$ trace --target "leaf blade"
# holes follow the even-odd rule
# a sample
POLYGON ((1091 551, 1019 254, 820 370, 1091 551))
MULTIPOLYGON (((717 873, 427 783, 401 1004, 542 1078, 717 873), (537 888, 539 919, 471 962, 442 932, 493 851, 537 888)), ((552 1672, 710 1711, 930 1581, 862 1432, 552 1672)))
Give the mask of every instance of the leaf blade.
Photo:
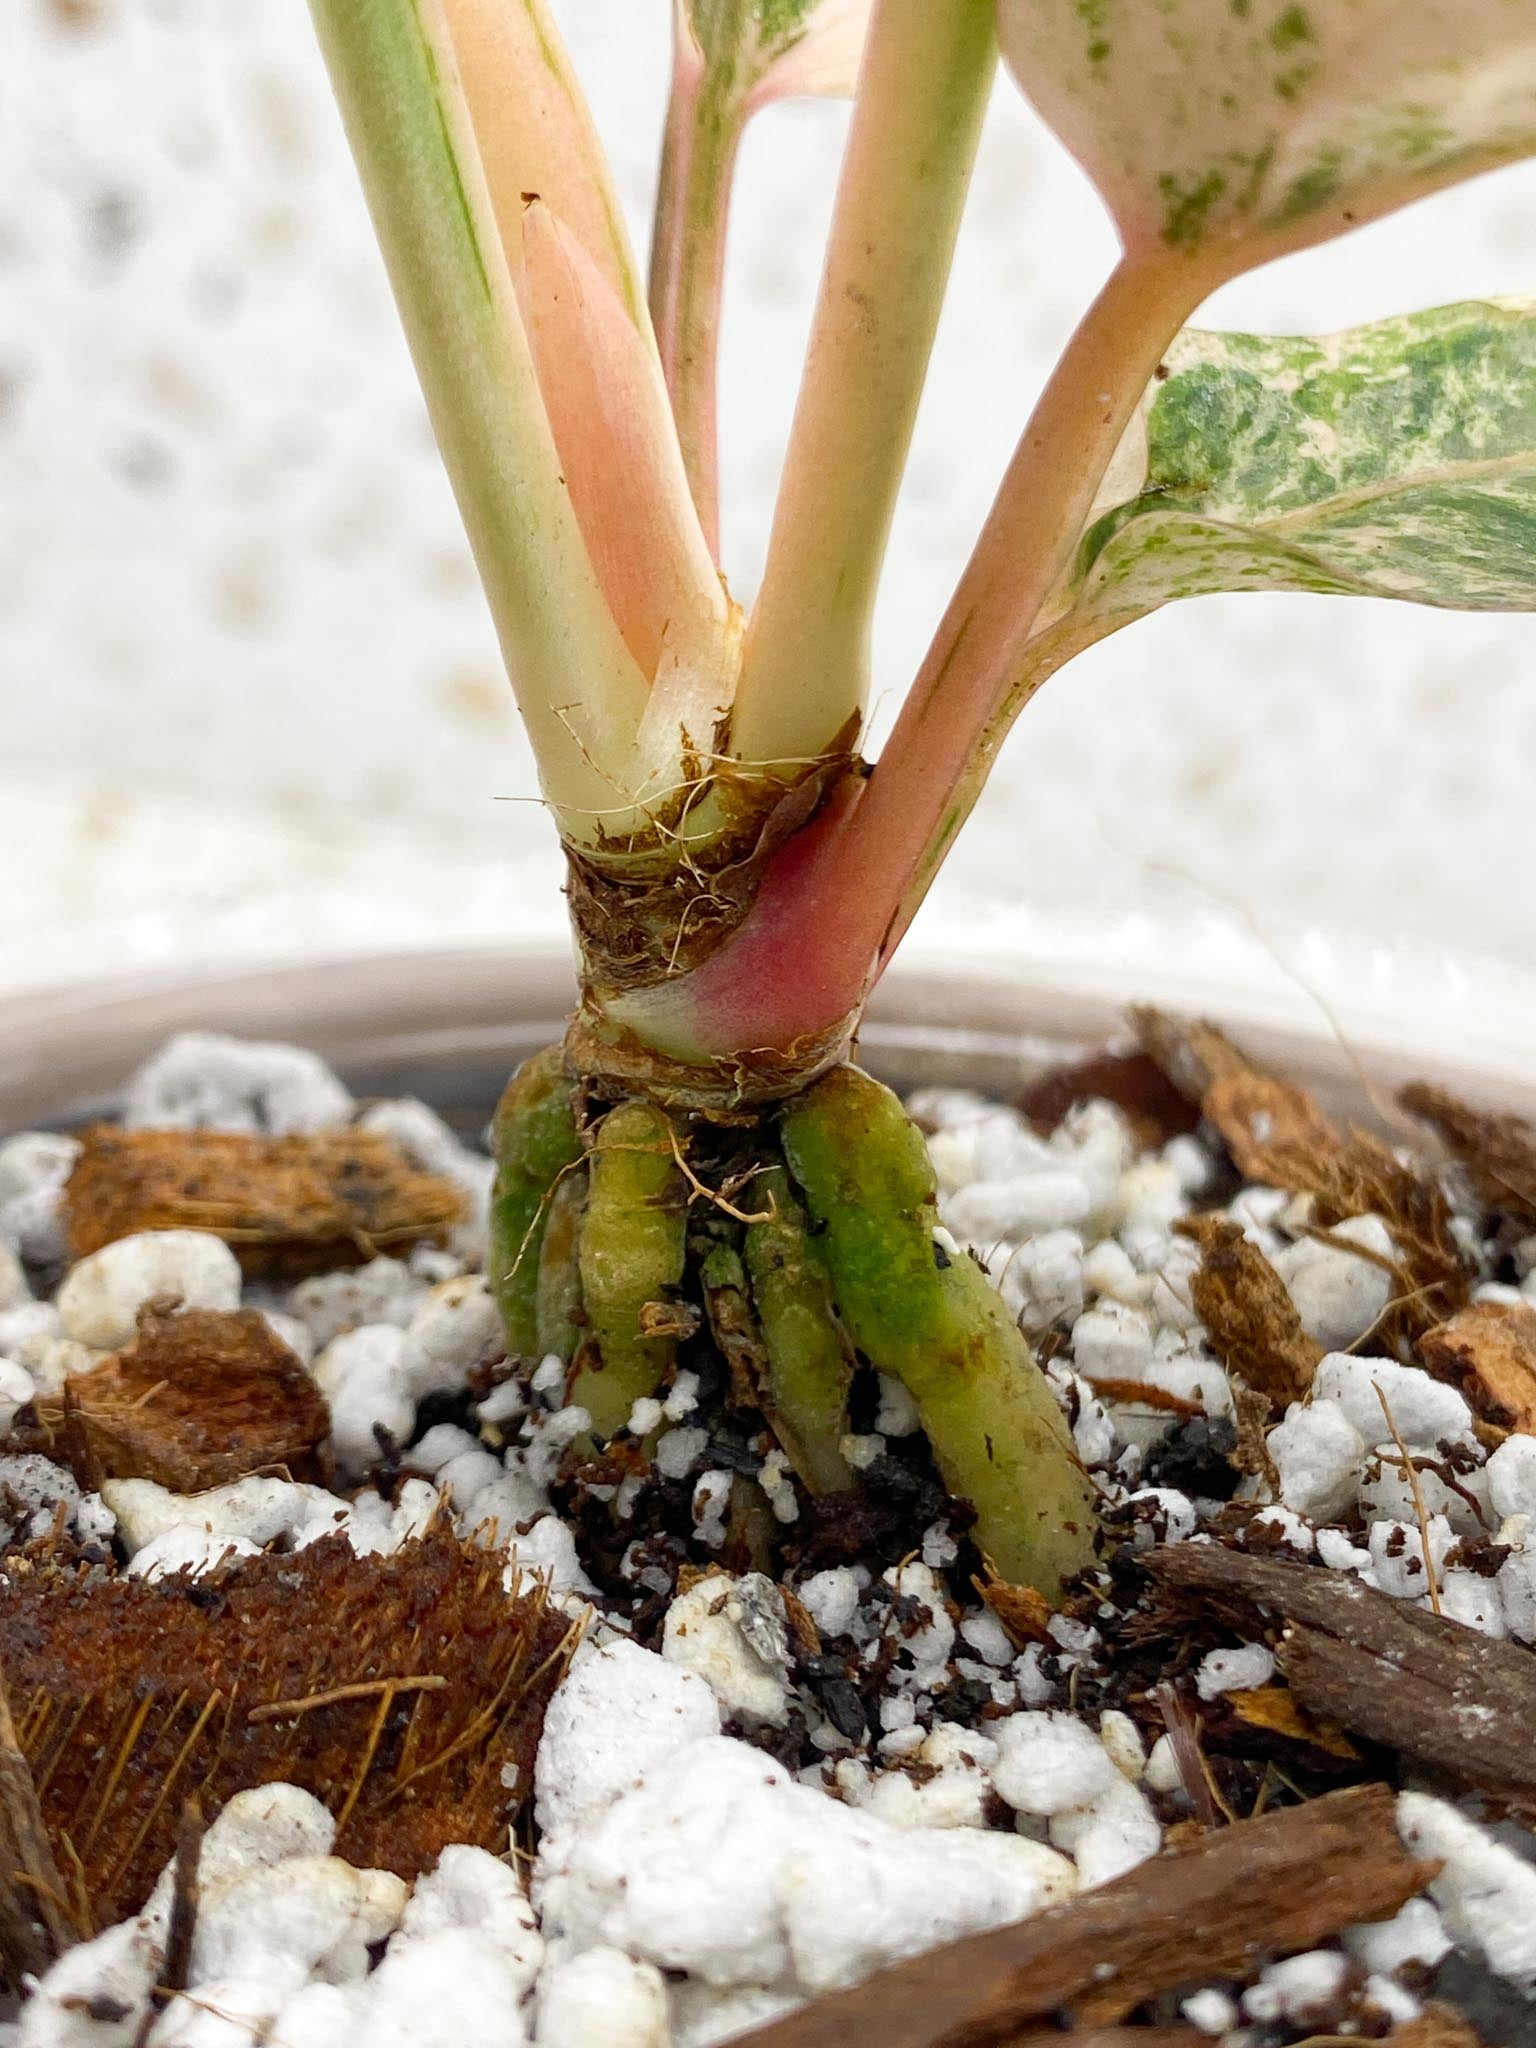
POLYGON ((1103 632, 1183 597, 1249 588, 1374 595, 1454 610, 1536 610, 1536 299, 1450 305, 1322 338, 1233 336, 1189 330, 1177 340, 1142 406, 1147 466, 1141 490, 1093 522, 1078 552, 1068 603, 1057 607, 1053 628, 1068 615, 1101 623, 1103 632))
POLYGON ((1233 271, 1324 238, 1536 147, 1536 7, 1528 0, 1158 0, 999 0, 999 24, 1005 55, 1024 91, 1093 177, 1131 250, 1155 246, 1227 252, 1233 271))

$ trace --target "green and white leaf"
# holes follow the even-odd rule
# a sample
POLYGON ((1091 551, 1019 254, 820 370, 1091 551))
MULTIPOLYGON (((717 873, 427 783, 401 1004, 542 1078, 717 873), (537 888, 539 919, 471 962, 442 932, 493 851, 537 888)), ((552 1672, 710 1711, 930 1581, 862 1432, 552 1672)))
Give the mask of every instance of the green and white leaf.
POLYGON ((566 836, 588 842, 636 827, 634 800, 648 777, 636 744, 647 688, 603 600, 562 475, 458 75, 443 0, 312 0, 312 9, 443 459, 454 487, 549 800, 566 836))
POLYGON ((1536 0, 998 0, 1000 42, 1020 85, 1096 181, 1132 253, 1159 246, 1188 252, 1225 252, 1227 271, 1327 237, 1441 186, 1536 149, 1536 0))
POLYGON ((1383 596, 1452 610, 1536 610, 1536 299, 1461 303, 1316 339, 1186 331, 1174 343, 1111 474, 1139 474, 1139 488, 1091 522, 1037 652, 1079 648, 1176 599, 1241 589, 1383 596))
POLYGON ((680 36, 686 34, 707 72, 730 80, 735 93, 748 109, 771 99, 793 95, 846 95, 852 93, 873 0, 676 0, 680 36))

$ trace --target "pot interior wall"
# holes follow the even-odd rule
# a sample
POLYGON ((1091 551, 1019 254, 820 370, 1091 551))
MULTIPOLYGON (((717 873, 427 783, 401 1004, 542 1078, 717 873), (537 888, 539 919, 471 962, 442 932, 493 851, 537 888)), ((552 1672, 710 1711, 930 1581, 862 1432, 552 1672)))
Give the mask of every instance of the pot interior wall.
MULTIPOLYGON (((467 1132, 479 1129, 512 1068, 527 1054, 558 1039, 575 992, 571 966, 561 953, 462 952, 353 959, 223 975, 71 986, 0 1001, 0 1131, 74 1120, 107 1110, 133 1068, 178 1030, 208 1030, 302 1042, 325 1056, 362 1096, 418 1095, 467 1132)), ((1009 1097, 1043 1067, 1102 1046, 1124 1032, 1123 1010, 1113 1003, 994 974, 953 974, 900 966, 884 980, 869 1008, 860 1045, 861 1063, 898 1088, 942 1080, 1009 1097)), ((1504 1108, 1536 1111, 1536 1081, 1437 1058, 1431 1046, 1411 1052, 1266 1025, 1249 1019, 1234 1027, 1250 1055, 1308 1084, 1333 1111, 1381 1126, 1400 1122, 1391 1109, 1391 1092, 1407 1079, 1425 1078, 1504 1108)))

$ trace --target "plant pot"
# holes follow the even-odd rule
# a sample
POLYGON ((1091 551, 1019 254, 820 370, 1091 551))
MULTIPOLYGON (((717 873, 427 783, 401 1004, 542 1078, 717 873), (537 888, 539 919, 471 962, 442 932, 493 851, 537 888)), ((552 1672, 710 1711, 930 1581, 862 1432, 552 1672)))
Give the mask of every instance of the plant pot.
MULTIPOLYGON (((104 1106, 129 1071, 175 1031, 196 1029, 291 1040, 319 1051, 360 1094, 418 1094, 468 1129, 489 1110, 516 1061, 559 1037, 576 988, 567 955, 549 948, 522 952, 462 951, 369 956, 216 975, 180 972, 50 988, 0 1000, 0 1131, 79 1117, 104 1106)), ((1025 981, 1000 962, 967 969, 901 962, 884 978, 869 1007, 859 1047, 869 1069, 898 1088, 943 1081, 1007 1096, 1044 1067, 1101 1045, 1123 1030, 1125 1002, 1066 981, 1056 985, 1025 981)), ((1416 1078, 1522 1113, 1536 1112, 1536 1076, 1471 1045, 1448 1056, 1433 1042, 1418 1042, 1411 1015, 1395 1031, 1339 1037, 1323 1024, 1307 1032, 1252 1001, 1213 1008, 1209 989, 1192 989, 1183 1003, 1176 975, 1156 992, 1164 1007, 1214 1015, 1240 1032, 1254 1059, 1311 1087, 1328 1108, 1376 1125, 1396 1086, 1416 1078)))
MULTIPOLYGON (((557 1038, 574 989, 568 962, 552 952, 518 955, 460 952, 368 958, 215 977, 184 976, 46 991, 0 1003, 0 1130, 69 1123, 108 1110, 124 1077, 171 1034, 185 1030, 229 1031, 246 1037, 291 1040, 321 1053, 358 1096, 419 1096, 464 1134, 478 1133, 515 1063, 557 1038)), ((1044 1069, 1100 1047, 1123 1027, 1121 1008, 1082 990, 1030 987, 1002 972, 955 975, 911 965, 891 974, 871 1005, 859 1048, 862 1062, 894 1087, 949 1083, 1009 1099, 1044 1069)), ((1536 1106, 1532 1081, 1471 1057, 1437 1058, 1433 1047, 1405 1051, 1402 1042, 1341 1046, 1323 1033, 1309 1034, 1249 1014, 1240 1024, 1245 1049, 1262 1064, 1305 1084, 1329 1110, 1373 1126, 1395 1128, 1392 1093, 1401 1081, 1426 1078, 1469 1098, 1516 1109, 1536 1106)), ((1490 2014, 1504 2012, 1510 1994, 1479 1982, 1469 1997, 1491 1996, 1490 2014)), ((842 2037, 874 2045, 884 2033, 854 2030, 842 2037)))

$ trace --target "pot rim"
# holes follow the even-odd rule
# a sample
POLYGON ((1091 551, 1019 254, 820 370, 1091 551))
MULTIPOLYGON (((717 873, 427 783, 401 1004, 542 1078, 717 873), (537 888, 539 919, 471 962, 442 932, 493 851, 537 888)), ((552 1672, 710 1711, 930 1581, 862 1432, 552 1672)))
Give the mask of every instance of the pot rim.
MULTIPOLYGON (((176 1031, 205 1030, 302 1043, 353 1075, 378 1079, 374 1093, 411 1090, 413 1078, 470 1063, 503 1072, 524 1053, 559 1036, 575 995, 574 971, 565 949, 538 945, 395 951, 199 972, 186 968, 50 987, 0 999, 0 1131, 89 1113, 107 1106, 132 1069, 176 1031)), ((1024 971, 996 958, 946 964, 932 956, 897 963, 871 999, 860 1041, 863 1057, 884 1077, 903 1085, 942 1080, 1009 1093, 1047 1065, 1125 1038, 1125 1008, 1146 991, 1128 987, 1122 996, 1024 971)), ((1458 1045, 1446 1053, 1414 1039, 1415 1013, 1343 1039, 1320 1021, 1314 1029, 1275 1017, 1272 1006, 1239 987, 1224 996, 1201 984, 1183 990, 1171 972, 1157 999, 1188 1014, 1206 1014, 1233 1031, 1253 1058, 1303 1081, 1332 1109, 1405 1132, 1411 1127, 1391 1103, 1397 1086, 1421 1078, 1503 1109, 1536 1116, 1536 1076, 1493 1051, 1458 1045)))

